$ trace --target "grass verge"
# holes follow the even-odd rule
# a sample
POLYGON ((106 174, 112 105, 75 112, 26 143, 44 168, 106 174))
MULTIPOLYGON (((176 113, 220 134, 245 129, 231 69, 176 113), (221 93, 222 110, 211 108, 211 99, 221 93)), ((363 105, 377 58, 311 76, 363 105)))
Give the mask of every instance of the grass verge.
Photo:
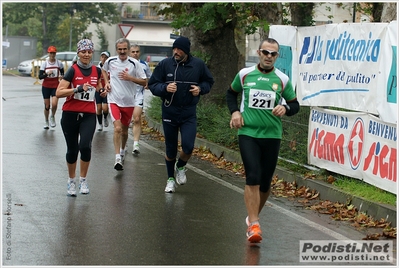
POLYGON ((4 76, 4 74, 7 75, 18 75, 18 76, 20 75, 18 71, 19 70, 7 70, 3 69, 2 71, 4 76))
MULTIPOLYGON (((300 164, 291 163, 280 159, 278 165, 286 168, 304 177, 310 177, 330 183, 345 192, 354 196, 361 197, 367 200, 374 202, 391 205, 396 207, 396 195, 378 188, 372 185, 366 183, 358 179, 346 177, 322 169, 314 170, 310 170, 305 167, 306 163, 300 164)), ((197 131, 200 137, 210 141, 234 150, 238 150, 237 136, 236 131, 230 129, 228 124, 230 119, 230 116, 226 107, 219 107, 208 103, 200 102, 197 109, 198 126, 197 131)), ((147 111, 148 115, 154 120, 160 122, 161 120, 161 102, 160 98, 156 97, 151 99, 151 106, 147 111)), ((284 150, 290 150, 282 147, 280 153, 284 150)))
POLYGON ((361 197, 365 199, 379 203, 393 205, 391 206, 396 206, 396 195, 385 191, 374 186, 366 183, 362 181, 356 179, 340 176, 333 182, 333 185, 344 191, 356 196, 361 197))

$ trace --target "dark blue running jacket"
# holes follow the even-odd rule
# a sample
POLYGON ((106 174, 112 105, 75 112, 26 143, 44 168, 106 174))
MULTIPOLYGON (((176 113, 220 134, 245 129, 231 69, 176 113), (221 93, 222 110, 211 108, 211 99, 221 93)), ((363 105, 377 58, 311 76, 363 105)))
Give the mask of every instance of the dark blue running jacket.
POLYGON ((173 56, 165 59, 158 63, 149 79, 148 86, 153 95, 161 97, 165 106, 184 107, 194 106, 199 102, 200 96, 209 93, 211 88, 214 83, 214 80, 209 70, 205 64, 201 59, 189 55, 188 60, 184 62, 177 62, 173 56), (176 82, 177 86, 177 90, 174 94, 166 91, 167 84, 176 82), (200 95, 194 97, 190 91, 192 85, 197 85, 201 88, 200 95))

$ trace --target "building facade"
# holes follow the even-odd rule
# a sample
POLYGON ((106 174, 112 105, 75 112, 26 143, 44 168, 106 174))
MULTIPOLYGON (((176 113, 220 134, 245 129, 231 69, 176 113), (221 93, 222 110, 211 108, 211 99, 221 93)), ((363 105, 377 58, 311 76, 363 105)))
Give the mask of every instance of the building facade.
MULTIPOLYGON (((156 54, 169 56, 173 53, 171 48, 175 37, 173 33, 175 29, 170 26, 171 21, 166 19, 162 16, 157 15, 153 7, 159 5, 159 3, 141 2, 124 2, 119 5, 119 10, 121 14, 121 23, 117 25, 108 26, 107 24, 102 25, 105 31, 109 43, 108 50, 111 54, 115 54, 115 41, 121 37, 125 37, 133 44, 138 44, 141 48, 141 55, 148 54, 156 54), (121 24, 124 30, 131 28, 126 37, 121 28, 121 24)), ((345 23, 353 21, 353 3, 321 3, 315 5, 314 16, 315 25, 320 25, 330 23, 345 23)), ((246 61, 257 61, 257 56, 256 52, 260 41, 260 35, 256 33, 252 35, 247 36, 246 45, 246 61)), ((355 19, 356 22, 366 21, 366 18, 356 14, 355 19)), ((88 30, 90 32, 95 32, 97 26, 91 25, 88 30)), ((100 41, 97 36, 93 36, 93 42, 98 45, 100 41)))
MULTIPOLYGON (((121 21, 119 24, 110 26, 106 24, 101 25, 103 28, 108 41, 108 50, 112 55, 116 55, 115 45, 115 41, 120 38, 125 37, 130 41, 131 45, 136 44, 140 46, 141 50, 141 55, 148 54, 171 56, 172 54, 172 46, 174 41, 173 28, 170 26, 171 20, 165 20, 163 17, 156 14, 151 3, 122 3, 120 7, 121 17, 121 21)), ((88 28, 88 32, 96 32, 97 26, 93 24, 88 28)), ((97 36, 93 36, 92 39, 95 44, 100 44, 100 41, 97 36)))

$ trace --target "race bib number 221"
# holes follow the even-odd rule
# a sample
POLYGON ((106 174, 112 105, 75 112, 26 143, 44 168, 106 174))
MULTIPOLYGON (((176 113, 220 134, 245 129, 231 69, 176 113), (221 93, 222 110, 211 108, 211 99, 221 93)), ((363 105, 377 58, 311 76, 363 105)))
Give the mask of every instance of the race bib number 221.
POLYGON ((260 109, 265 109, 270 110, 274 108, 275 98, 276 100, 276 94, 274 91, 270 91, 254 89, 250 89, 249 96, 249 102, 248 104, 249 108, 260 109))

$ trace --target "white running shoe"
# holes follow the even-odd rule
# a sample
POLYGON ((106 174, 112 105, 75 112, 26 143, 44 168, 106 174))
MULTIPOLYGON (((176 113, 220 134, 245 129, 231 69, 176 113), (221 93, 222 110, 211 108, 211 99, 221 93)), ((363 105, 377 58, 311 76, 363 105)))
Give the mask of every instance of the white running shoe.
POLYGON ((171 193, 175 192, 176 186, 175 180, 173 178, 169 178, 167 181, 167 184, 165 190, 166 193, 171 193))
POLYGON ((114 166, 114 169, 119 170, 117 171, 123 170, 123 166, 122 159, 120 158, 116 158, 114 166))
POLYGON ((136 155, 140 154, 140 149, 138 144, 137 144, 133 146, 133 149, 132 154, 136 155))
POLYGON ((104 127, 108 127, 109 126, 109 122, 107 118, 104 118, 104 127))
POLYGON ((122 149, 120 149, 120 152, 121 160, 122 163, 123 165, 126 157, 127 151, 127 145, 126 145, 124 150, 122 149))
POLYGON ((175 164, 176 177, 176 181, 179 185, 183 185, 187 182, 187 178, 185 173, 186 173, 187 170, 185 166, 180 168, 177 167, 177 161, 175 164))
POLYGON ((55 118, 54 116, 50 116, 50 125, 53 129, 56 125, 55 118))
POLYGON ((83 181, 80 181, 79 187, 80 191, 79 190, 80 194, 89 194, 89 190, 87 181, 85 180, 81 180, 83 181))
POLYGON ((98 131, 102 131, 103 129, 103 125, 101 124, 99 124, 98 129, 98 131))
POLYGON ((49 129, 49 121, 45 121, 44 129, 49 129))
POLYGON ((77 183, 73 182, 68 181, 67 186, 67 191, 68 195, 72 196, 76 196, 76 184, 77 183))

